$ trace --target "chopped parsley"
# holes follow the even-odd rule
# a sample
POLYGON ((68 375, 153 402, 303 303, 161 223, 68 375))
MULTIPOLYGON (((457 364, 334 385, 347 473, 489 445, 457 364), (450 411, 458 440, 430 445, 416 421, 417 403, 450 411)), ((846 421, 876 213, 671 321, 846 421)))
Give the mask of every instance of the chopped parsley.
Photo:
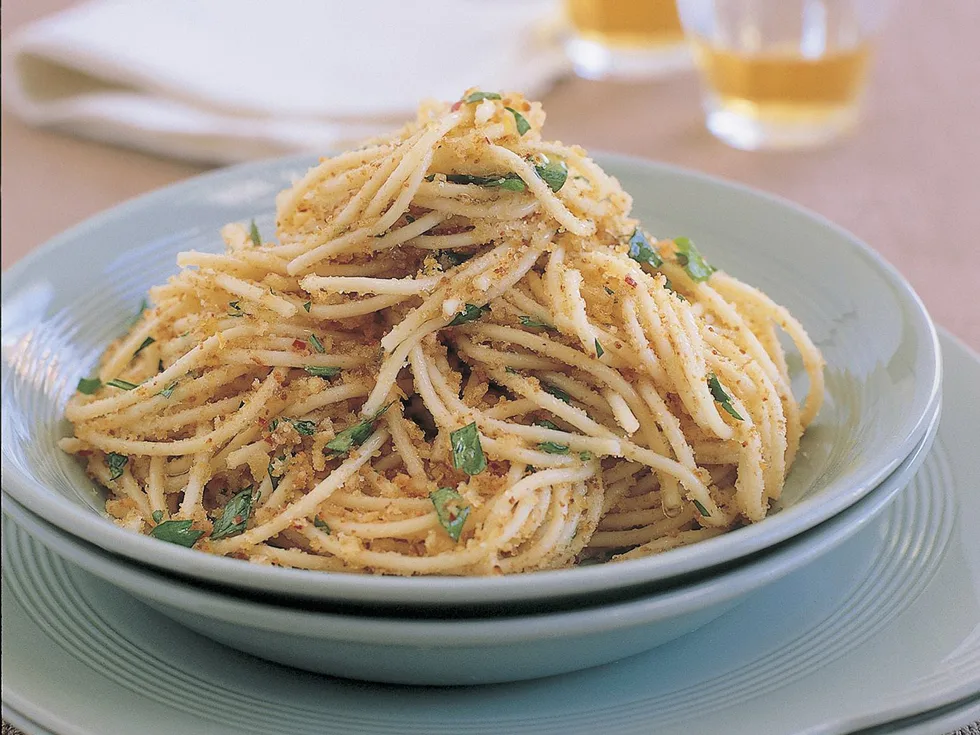
POLYGON ((725 411, 734 418, 740 421, 744 420, 742 416, 735 410, 731 403, 731 396, 724 390, 715 374, 712 373, 708 375, 707 383, 712 396, 716 402, 718 402, 725 411))
POLYGON ((446 175, 447 182, 458 184, 475 185, 494 188, 500 188, 511 191, 521 192, 526 189, 526 183, 515 173, 509 173, 496 176, 483 176, 463 174, 450 174, 446 175))
POLYGON ((308 342, 315 351, 320 354, 324 354, 325 350, 324 346, 320 340, 315 333, 311 333, 308 339, 308 342))
POLYGON ((164 511, 160 510, 155 510, 151 516, 155 524, 159 524, 163 519, 164 515, 164 511))
POLYGON ((707 517, 711 515, 702 503, 696 499, 692 499, 693 504, 694 504, 701 515, 707 517))
POLYGON ((677 249, 676 258, 678 263, 683 266, 690 277, 696 282, 705 282, 717 270, 705 260, 691 240, 685 237, 673 239, 677 249))
POLYGON ((552 330, 556 329, 553 325, 537 320, 530 316, 524 315, 520 315, 519 320, 521 325, 531 328, 542 328, 552 330))
POLYGON ((311 309, 312 303, 311 301, 307 301, 302 304, 302 305, 305 311, 309 313, 311 309))
POLYGON ((327 378, 334 377, 340 373, 341 369, 337 367, 327 366, 318 366, 308 365, 303 368, 308 374, 316 377, 327 378))
POLYGON ((131 383, 131 382, 116 378, 109 381, 105 385, 115 387, 125 390, 132 390, 138 387, 137 384, 131 383))
POLYGON ((538 448, 543 451, 550 454, 557 454, 564 455, 569 453, 569 446, 550 441, 538 443, 538 448))
POLYGON ((452 250, 447 249, 438 251, 437 259, 444 271, 448 270, 472 258, 472 254, 466 253, 462 253, 452 250))
POLYGON ((228 303, 230 309, 229 316, 236 317, 242 317, 244 313, 240 305, 240 301, 236 300, 228 303))
POLYGON ((105 462, 110 471, 110 479, 113 480, 119 479, 124 473, 124 468, 127 464, 129 460, 128 456, 120 454, 111 451, 105 458, 105 462))
POLYGON ((174 382, 165 387, 159 394, 160 395, 167 399, 171 397, 178 385, 178 381, 174 381, 174 382))
POLYGON ((571 398, 569 394, 555 385, 543 383, 541 386, 544 391, 566 403, 571 403, 571 398))
POLYGON ((325 532, 325 533, 330 534, 331 530, 329 525, 317 515, 313 520, 313 525, 317 528, 325 532))
POLYGON ((262 243, 262 239, 259 231, 254 219, 252 218, 249 233, 249 238, 255 246, 260 246, 262 243))
POLYGON ((531 129, 531 125, 521 113, 510 107, 505 107, 505 109, 513 114, 519 136, 522 136, 531 129))
POLYGON ((450 433, 450 439, 453 455, 453 463, 455 468, 462 471, 471 476, 479 474, 486 468, 487 464, 480 440, 480 435, 476 423, 474 422, 450 433))
POLYGON ((604 354, 604 350, 601 345, 597 338, 596 338, 594 342, 595 346, 596 356, 600 357, 604 354))
POLYGON ((493 100, 498 100, 502 99, 500 94, 495 92, 490 92, 476 91, 466 96, 463 100, 464 103, 470 103, 479 102, 486 99, 493 100))
POLYGON ((659 254, 639 227, 636 227, 629 240, 629 257, 639 263, 648 265, 657 268, 663 265, 663 261, 659 254))
POLYGON ((467 303, 462 311, 455 316, 449 323, 448 326, 456 326, 479 319, 485 311, 490 311, 490 306, 478 306, 473 304, 467 303))
POLYGON ((142 343, 134 352, 134 357, 140 353, 144 349, 152 344, 156 341, 152 336, 148 336, 142 343))
POLYGON ((589 461, 593 459, 592 453, 588 451, 583 451, 578 454, 580 460, 585 461, 589 461))
POLYGON ((150 536, 166 542, 173 543, 190 549, 205 532, 201 530, 193 529, 191 520, 169 520, 158 524, 150 532, 150 536))
POLYGON ((223 509, 220 517, 214 523, 210 537, 215 540, 232 536, 238 535, 246 529, 248 520, 252 514, 253 504, 258 494, 253 495, 253 486, 249 486, 235 494, 227 503, 223 509))
POLYGON ((568 173, 567 165, 563 160, 557 159, 553 161, 542 155, 541 163, 534 166, 536 172, 545 182, 553 192, 558 192, 564 185, 567 179, 568 173))
POLYGON ((97 378, 81 378, 78 383, 76 390, 86 395, 91 395, 97 392, 101 388, 102 384, 100 379, 96 377, 97 378))
POLYGON ((451 487, 442 487, 430 493, 429 497, 434 505, 439 522, 453 540, 458 542, 467 518, 470 513, 471 508, 462 502, 462 496, 451 487))
POLYGON ((351 448, 362 445, 373 433, 375 424, 380 417, 385 413, 392 404, 388 404, 382 408, 372 417, 351 426, 338 433, 325 447, 340 455, 348 453, 351 448))

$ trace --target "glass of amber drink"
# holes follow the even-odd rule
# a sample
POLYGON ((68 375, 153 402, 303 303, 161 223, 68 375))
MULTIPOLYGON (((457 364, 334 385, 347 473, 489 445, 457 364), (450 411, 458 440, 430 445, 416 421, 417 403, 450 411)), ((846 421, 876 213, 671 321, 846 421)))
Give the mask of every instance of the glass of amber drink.
POLYGON ((655 76, 690 67, 692 62, 679 16, 676 0, 565 0, 565 12, 571 28, 565 47, 578 75, 591 79, 614 78, 638 78, 655 76))
POLYGON ((718 138, 734 147, 747 150, 813 147, 833 141, 852 129, 858 121, 874 40, 882 24, 886 0, 679 0, 679 12, 701 74, 707 128, 718 138))

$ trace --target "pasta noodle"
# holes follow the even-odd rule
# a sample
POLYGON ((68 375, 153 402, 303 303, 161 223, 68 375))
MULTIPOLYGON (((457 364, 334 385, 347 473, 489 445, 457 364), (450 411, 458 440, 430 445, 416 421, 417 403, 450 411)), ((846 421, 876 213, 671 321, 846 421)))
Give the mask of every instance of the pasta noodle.
POLYGON ((150 292, 151 305, 103 357, 97 378, 83 379, 65 411, 75 433, 61 442, 110 493, 105 509, 122 525, 173 543, 260 563, 320 570, 406 575, 514 573, 656 554, 762 519, 780 492, 804 431, 819 410, 823 394, 823 359, 795 318, 764 294, 711 267, 688 238, 653 240, 629 214, 632 199, 578 147, 541 141, 544 110, 519 95, 470 91, 454 104, 427 103, 403 130, 322 162, 277 198, 276 242, 264 241, 254 224, 224 227, 225 254, 181 253, 179 274, 150 292), (810 385, 801 403, 794 396, 777 329, 786 333, 801 355, 810 385))

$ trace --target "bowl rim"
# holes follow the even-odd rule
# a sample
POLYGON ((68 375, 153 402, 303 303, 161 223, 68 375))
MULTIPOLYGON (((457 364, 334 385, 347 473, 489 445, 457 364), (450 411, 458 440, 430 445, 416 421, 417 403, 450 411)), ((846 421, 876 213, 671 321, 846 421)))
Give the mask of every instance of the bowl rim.
MULTIPOLYGON (((57 526, 105 549, 157 567, 230 585, 308 598, 379 603, 401 603, 443 606, 553 598, 628 587, 710 569, 780 543, 836 515, 870 492, 908 456, 927 429, 931 407, 939 400, 942 370, 938 333, 920 297, 898 270, 858 237, 819 214, 779 196, 743 184, 680 167, 631 156, 594 151, 590 154, 602 167, 631 168, 637 175, 673 178, 730 195, 745 196, 793 213, 830 232, 891 288, 904 307, 903 317, 930 360, 926 371, 916 377, 926 388, 909 412, 903 435, 886 456, 865 463, 844 488, 831 486, 831 497, 805 498, 762 521, 701 542, 653 556, 617 563, 616 575, 610 575, 603 565, 490 577, 403 577, 265 567, 160 542, 118 527, 107 517, 63 500, 61 496, 2 457, 3 488, 28 509, 57 526)), ((5 271, 0 286, 3 301, 18 289, 16 283, 36 269, 45 257, 115 221, 157 209, 171 199, 254 176, 268 180, 294 169, 301 171, 317 158, 304 154, 250 162, 203 173, 133 198, 93 216, 45 242, 5 271)))
POLYGON ((225 623, 244 624, 265 631, 312 635, 319 638, 375 643, 396 631, 397 641, 387 640, 386 644, 414 646, 452 641, 452 645, 490 645, 605 632, 668 619, 702 610, 749 594, 819 559, 877 520, 907 486, 926 459, 939 431, 942 405, 936 405, 925 435, 900 465, 869 494, 845 510, 812 529, 752 557, 733 568, 690 583, 605 604, 601 601, 569 610, 543 611, 483 618, 449 619, 426 619, 306 610, 198 588, 192 581, 168 577, 161 572, 103 550, 40 518, 5 494, 0 499, 4 511, 19 529, 56 556, 142 599, 225 623), (39 530, 47 541, 32 534, 32 530, 39 530))

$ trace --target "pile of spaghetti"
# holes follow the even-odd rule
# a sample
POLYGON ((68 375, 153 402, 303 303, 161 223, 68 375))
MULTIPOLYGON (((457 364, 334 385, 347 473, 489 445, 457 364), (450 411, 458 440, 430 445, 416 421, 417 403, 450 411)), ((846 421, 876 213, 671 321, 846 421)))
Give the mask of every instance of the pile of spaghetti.
POLYGON ((543 110, 518 95, 470 91, 454 104, 424 104, 415 123, 348 153, 325 159, 277 198, 277 242, 264 241, 255 224, 224 227, 225 254, 181 253, 179 275, 150 292, 152 307, 104 355, 96 378, 83 379, 65 412, 75 431, 61 446, 85 459, 90 475, 111 491, 106 510, 124 527, 199 550, 288 567, 388 574, 502 574, 568 566, 588 560, 633 559, 703 539, 763 518, 780 492, 804 430, 820 408, 823 390, 821 356, 795 318, 760 292, 713 268, 688 238, 656 241, 629 217, 631 198, 578 147, 542 141, 543 110), (793 340, 810 378, 805 401, 794 398, 778 330, 793 340))

